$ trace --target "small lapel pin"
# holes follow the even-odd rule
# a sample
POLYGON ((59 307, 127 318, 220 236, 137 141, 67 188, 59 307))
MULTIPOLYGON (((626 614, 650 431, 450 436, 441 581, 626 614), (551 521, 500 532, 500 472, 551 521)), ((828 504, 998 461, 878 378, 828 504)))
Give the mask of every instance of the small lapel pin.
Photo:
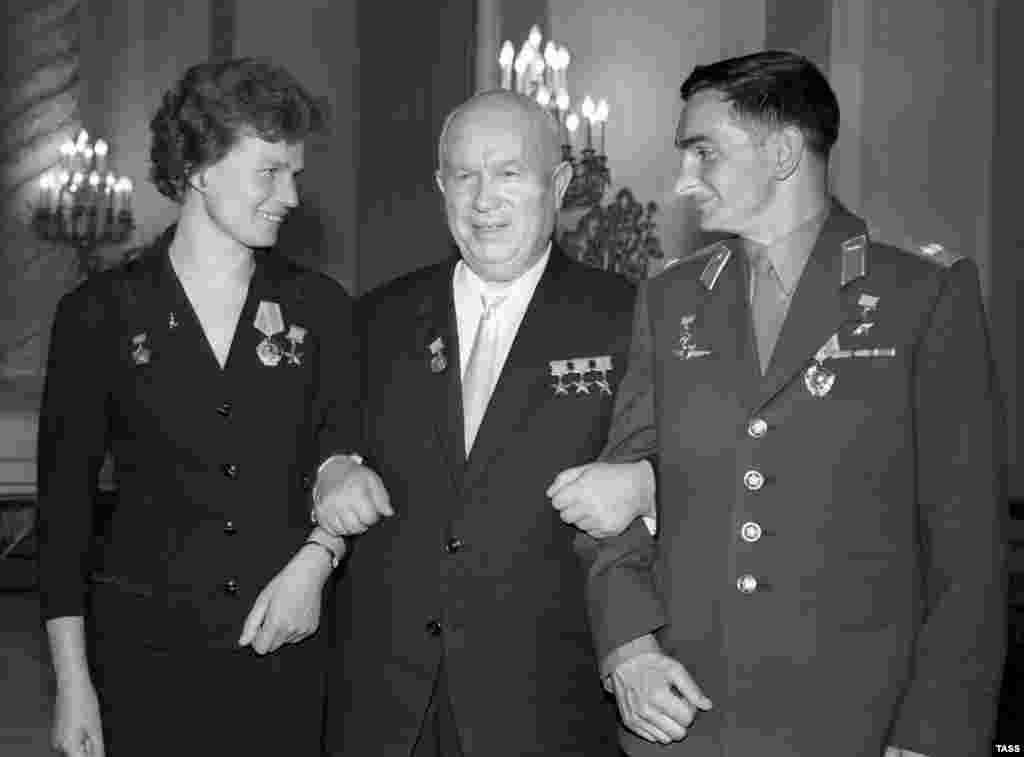
POLYGON ((431 354, 430 363, 430 368, 433 373, 438 374, 444 371, 447 366, 447 359, 445 353, 445 346, 442 338, 438 337, 427 347, 431 354))

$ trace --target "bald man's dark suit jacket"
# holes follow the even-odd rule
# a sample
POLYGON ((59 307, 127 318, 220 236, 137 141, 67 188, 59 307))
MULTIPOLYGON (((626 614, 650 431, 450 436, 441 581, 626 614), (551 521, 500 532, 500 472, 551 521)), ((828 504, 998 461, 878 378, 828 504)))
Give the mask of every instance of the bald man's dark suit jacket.
POLYGON ((575 529, 561 522, 544 491, 562 469, 593 460, 604 446, 614 398, 591 381, 587 392, 555 392, 551 361, 610 356, 609 384, 614 389, 625 372, 635 288, 619 276, 583 267, 555 248, 515 338, 468 461, 464 455, 458 343, 452 296, 453 259, 403 277, 366 296, 358 305, 365 325, 366 407, 366 453, 388 489, 396 513, 357 538, 336 598, 338 655, 329 676, 327 751, 336 755, 408 756, 416 739, 443 655, 454 718, 466 757, 521 757, 525 755, 617 755, 615 705, 602 692, 586 614, 584 578, 573 550, 575 529))
POLYGON ((601 655, 650 631, 693 675, 716 706, 699 716, 683 742, 664 748, 623 733, 630 755, 805 757, 879 757, 887 743, 935 757, 987 755, 1004 651, 1003 505, 998 484, 1001 463, 993 367, 975 265, 939 250, 931 256, 903 251, 869 240, 865 223, 835 204, 804 271, 765 376, 754 351, 742 247, 732 239, 650 281, 639 296, 630 369, 619 396, 609 455, 623 460, 656 446, 658 453, 658 535, 655 543, 638 523, 617 539, 587 547, 595 628, 601 655), (820 353, 835 335, 840 353, 820 353))

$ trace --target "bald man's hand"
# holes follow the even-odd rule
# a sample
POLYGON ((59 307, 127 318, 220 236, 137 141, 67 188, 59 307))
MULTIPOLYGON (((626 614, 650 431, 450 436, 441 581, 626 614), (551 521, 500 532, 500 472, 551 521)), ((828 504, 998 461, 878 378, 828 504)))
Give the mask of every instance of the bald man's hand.
POLYGON ((555 479, 546 492, 562 520, 599 539, 617 535, 626 529, 636 517, 653 517, 655 509, 655 480, 652 466, 647 460, 634 463, 593 463, 564 470, 555 479))

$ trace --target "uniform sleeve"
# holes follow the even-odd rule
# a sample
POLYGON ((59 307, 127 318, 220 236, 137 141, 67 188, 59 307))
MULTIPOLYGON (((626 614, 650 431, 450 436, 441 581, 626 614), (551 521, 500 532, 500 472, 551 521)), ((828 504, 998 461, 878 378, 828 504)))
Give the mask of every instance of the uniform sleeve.
POLYGON ((611 427, 607 441, 599 459, 608 462, 634 462, 641 459, 650 459, 657 451, 654 415, 653 358, 647 300, 647 284, 641 284, 637 294, 628 369, 617 392, 611 427))
POLYGON ((324 321, 315 404, 316 410, 315 446, 316 456, 314 467, 333 454, 365 451, 361 443, 362 436, 359 416, 362 378, 359 343, 355 326, 352 300, 342 287, 332 282, 321 306, 327 315, 324 321))
POLYGON ((38 551, 41 606, 44 619, 84 615, 89 549, 92 541, 94 500, 98 475, 107 446, 108 369, 110 357, 105 347, 102 305, 83 288, 61 299, 52 330, 40 417, 37 453, 38 479, 38 551))
POLYGON ((918 503, 924 571, 923 621, 915 645, 911 679, 890 737, 890 744, 934 757, 989 753, 1005 647, 1004 499, 1001 490, 1003 437, 993 363, 975 266, 966 260, 943 272, 944 281, 916 358, 915 401, 918 503))
MULTIPOLYGON (((655 588, 654 574, 655 544, 650 532, 641 521, 636 520, 621 535, 599 540, 582 533, 576 535, 574 546, 585 572, 589 619, 599 662, 623 644, 653 632, 665 625, 667 618, 663 603, 655 588)), ((641 286, 637 299, 629 363, 618 392, 608 441, 600 459, 611 462, 628 462, 650 457, 656 450, 653 411, 653 357, 646 303, 645 287, 641 286)))

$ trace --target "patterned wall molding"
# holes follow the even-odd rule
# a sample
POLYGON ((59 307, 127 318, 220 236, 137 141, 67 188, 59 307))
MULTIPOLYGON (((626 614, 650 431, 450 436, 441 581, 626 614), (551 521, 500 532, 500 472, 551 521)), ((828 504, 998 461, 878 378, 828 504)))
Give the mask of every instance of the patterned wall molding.
POLYGON ((0 74, 0 281, 4 281, 4 296, 0 302, 0 377, 41 374, 47 329, 56 301, 75 280, 75 256, 66 248, 39 241, 28 226, 30 207, 37 197, 39 178, 56 163, 60 143, 76 134, 80 127, 79 96, 80 0, 18 0, 6 3, 3 53, 4 65, 0 74))

